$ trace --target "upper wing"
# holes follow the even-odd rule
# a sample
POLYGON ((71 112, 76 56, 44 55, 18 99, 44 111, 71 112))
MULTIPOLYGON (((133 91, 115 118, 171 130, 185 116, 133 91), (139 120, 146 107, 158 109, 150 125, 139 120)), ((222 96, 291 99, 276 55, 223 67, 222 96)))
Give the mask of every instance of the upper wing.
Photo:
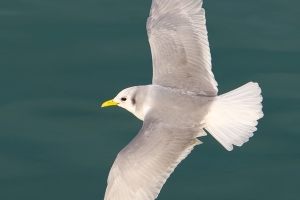
POLYGON ((207 35, 205 13, 204 9, 202 8, 202 0, 153 0, 149 18, 147 22, 147 31, 151 48, 153 64, 153 84, 182 89, 204 95, 214 96, 218 93, 217 83, 211 70, 211 57, 207 35))
POLYGON ((118 155, 110 171, 108 179, 108 184, 105 195, 105 200, 152 200, 156 198, 166 180, 176 167, 190 152, 194 146, 201 143, 195 136, 199 136, 199 131, 203 131, 203 136, 205 133, 202 129, 190 127, 191 128, 166 125, 161 123, 157 123, 148 117, 145 120, 142 128, 139 133, 118 155))

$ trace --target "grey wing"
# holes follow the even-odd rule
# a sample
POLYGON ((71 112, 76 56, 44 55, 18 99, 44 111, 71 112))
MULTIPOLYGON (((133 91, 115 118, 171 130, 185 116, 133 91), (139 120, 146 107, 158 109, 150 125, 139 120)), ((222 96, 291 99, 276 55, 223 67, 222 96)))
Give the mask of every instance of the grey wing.
POLYGON ((105 200, 152 200, 157 197, 164 183, 175 168, 190 152, 194 146, 201 143, 195 136, 199 136, 199 129, 191 127, 189 128, 185 127, 171 126, 160 123, 157 123, 148 116, 144 121, 143 127, 138 134, 118 155, 110 171, 108 179, 108 184, 105 195, 105 200))
POLYGON ((147 31, 152 54, 153 68, 153 84, 169 87, 182 89, 199 94, 211 96, 216 96, 218 91, 217 87, 217 83, 211 70, 211 58, 207 34, 205 12, 202 6, 202 0, 153 0, 149 18, 147 22, 147 31))

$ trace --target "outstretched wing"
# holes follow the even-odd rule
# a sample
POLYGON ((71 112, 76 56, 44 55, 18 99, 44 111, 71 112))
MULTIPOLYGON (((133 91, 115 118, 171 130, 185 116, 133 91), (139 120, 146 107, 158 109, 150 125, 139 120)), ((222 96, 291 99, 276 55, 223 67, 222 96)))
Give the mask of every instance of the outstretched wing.
MULTIPOLYGON (((144 121, 143 127, 138 134, 118 155, 110 171, 108 179, 108 184, 105 195, 105 200, 152 200, 156 198, 167 179, 176 167, 190 152, 194 146, 201 143, 195 136, 199 136, 199 129, 190 127, 191 128, 166 125, 161 123, 158 123, 148 117, 144 121)), ((202 135, 206 135, 204 131, 202 135)))
POLYGON ((199 94, 211 96, 216 96, 218 91, 217 87, 217 83, 211 70, 211 58, 207 34, 205 12, 202 6, 202 0, 153 0, 149 18, 147 22, 147 31, 151 48, 153 64, 153 84, 169 87, 182 89, 199 94))

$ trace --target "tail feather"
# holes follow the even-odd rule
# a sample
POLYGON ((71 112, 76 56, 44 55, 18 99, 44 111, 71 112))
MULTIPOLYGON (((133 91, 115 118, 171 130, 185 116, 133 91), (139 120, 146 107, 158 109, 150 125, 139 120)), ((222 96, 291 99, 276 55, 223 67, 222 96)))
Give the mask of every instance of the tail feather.
POLYGON ((222 95, 218 96, 212 105, 209 113, 206 117, 206 125, 205 129, 230 152, 233 148, 233 145, 240 146, 247 142, 256 130, 257 120, 263 117, 262 106, 261 102, 262 102, 261 90, 257 83, 250 82, 236 89, 222 95))

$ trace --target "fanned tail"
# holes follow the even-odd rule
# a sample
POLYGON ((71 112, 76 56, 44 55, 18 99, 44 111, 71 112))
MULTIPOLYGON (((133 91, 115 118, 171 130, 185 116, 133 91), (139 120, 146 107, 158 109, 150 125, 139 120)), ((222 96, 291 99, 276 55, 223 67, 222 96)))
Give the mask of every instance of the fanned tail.
POLYGON ((262 106, 261 101, 262 103, 261 89, 257 83, 250 82, 236 89, 224 94, 217 97, 213 103, 210 111, 206 118, 206 122, 207 126, 204 128, 218 141, 229 151, 233 150, 233 145, 240 146, 247 142, 256 130, 257 120, 263 117, 262 106))

